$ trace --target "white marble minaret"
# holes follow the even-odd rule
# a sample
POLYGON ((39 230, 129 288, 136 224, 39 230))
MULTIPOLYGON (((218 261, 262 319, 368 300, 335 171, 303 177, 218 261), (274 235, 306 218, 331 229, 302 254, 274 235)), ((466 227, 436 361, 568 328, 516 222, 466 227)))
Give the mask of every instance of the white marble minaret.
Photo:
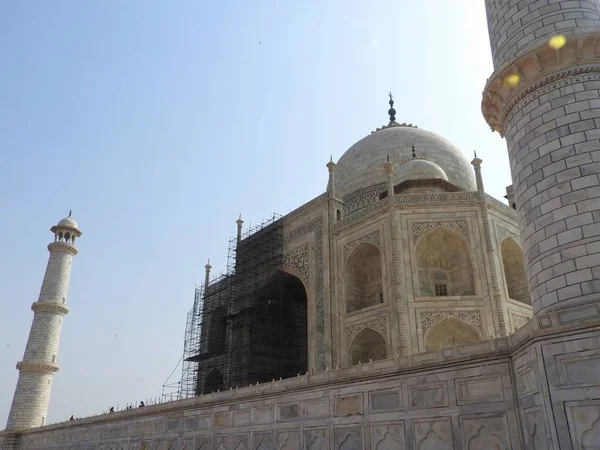
POLYGON ((51 228, 55 240, 47 246, 50 254, 38 301, 33 303, 31 307, 34 312, 34 316, 23 359, 17 365, 19 376, 6 428, 10 431, 36 427, 44 425, 46 419, 53 376, 59 369, 56 361, 63 318, 68 312, 66 300, 73 256, 78 252, 75 246, 75 240, 82 235, 76 222, 70 215, 51 228))

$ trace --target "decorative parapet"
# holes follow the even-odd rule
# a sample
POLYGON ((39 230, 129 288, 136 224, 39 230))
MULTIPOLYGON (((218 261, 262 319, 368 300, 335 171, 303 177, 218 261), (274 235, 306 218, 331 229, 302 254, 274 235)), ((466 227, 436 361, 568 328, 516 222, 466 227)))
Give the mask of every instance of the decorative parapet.
POLYGON ((572 84, 564 79, 577 76, 578 82, 600 79, 600 34, 596 33, 587 35, 572 37, 567 37, 564 45, 558 49, 552 48, 549 44, 521 56, 512 63, 495 72, 488 81, 483 92, 482 109, 483 115, 493 131, 497 131, 504 137, 507 124, 515 113, 528 103, 543 94, 560 86, 572 84))
POLYGON ((30 361, 21 361, 17 363, 16 368, 21 372, 31 372, 48 374, 57 372, 59 370, 59 366, 54 363, 49 363, 30 361))
POLYGON ((65 305, 60 303, 54 302, 34 302, 31 306, 32 311, 37 312, 46 312, 60 314, 65 315, 69 313, 69 308, 65 305))

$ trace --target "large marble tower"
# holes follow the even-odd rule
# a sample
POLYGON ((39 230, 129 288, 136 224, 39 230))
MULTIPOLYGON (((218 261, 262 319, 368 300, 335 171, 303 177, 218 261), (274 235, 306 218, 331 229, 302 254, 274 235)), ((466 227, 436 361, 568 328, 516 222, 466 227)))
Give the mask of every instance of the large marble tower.
POLYGON ((73 256, 78 252, 74 241, 82 235, 76 222, 70 215, 51 228, 55 240, 47 246, 50 254, 38 301, 33 303, 31 307, 34 312, 34 316, 23 359, 17 365, 19 376, 7 424, 7 430, 20 430, 44 425, 46 419, 53 376, 59 369, 56 361, 63 318, 68 312, 66 300, 73 256))
POLYGON ((546 328, 600 318, 600 189, 598 175, 600 171, 600 4, 598 0, 579 1, 557 0, 486 0, 489 35, 495 69, 484 89, 482 109, 488 124, 506 138, 531 296, 537 327, 546 328))

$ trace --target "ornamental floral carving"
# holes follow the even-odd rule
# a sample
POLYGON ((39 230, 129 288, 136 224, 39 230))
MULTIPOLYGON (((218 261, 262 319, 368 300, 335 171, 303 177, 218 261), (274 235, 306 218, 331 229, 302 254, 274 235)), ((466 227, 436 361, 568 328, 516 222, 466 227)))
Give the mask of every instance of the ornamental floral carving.
POLYGON ((510 312, 510 319, 513 330, 512 329, 513 332, 520 328, 528 322, 529 318, 525 316, 519 315, 512 312, 510 312))
POLYGON ((344 244, 343 251, 344 260, 345 262, 352 253, 360 244, 365 243, 369 243, 374 245, 380 248, 380 232, 381 231, 377 230, 348 243, 344 244))
POLYGON ((507 237, 511 237, 512 238, 520 245, 521 245, 521 241, 520 236, 502 227, 498 226, 497 228, 497 232, 496 232, 498 240, 501 241, 507 237))
POLYGON ((477 310, 471 310, 467 311, 451 311, 429 312, 420 312, 422 335, 424 336, 431 327, 437 323, 447 318, 452 317, 458 319, 471 325, 478 330, 481 336, 484 336, 482 325, 481 313, 477 310))
POLYGON ((444 221, 439 222, 414 222, 412 225, 412 232, 413 242, 417 241, 419 237, 428 231, 439 227, 449 229, 455 231, 468 240, 469 238, 468 226, 466 221, 454 221, 450 222, 444 221))
POLYGON ((295 249, 287 253, 283 256, 283 260, 282 264, 284 268, 288 268, 294 270, 300 274, 302 279, 307 283, 309 279, 309 255, 308 244, 306 244, 301 247, 295 249))
POLYGON ((385 341, 387 334, 387 322, 385 317, 381 317, 376 319, 360 323, 351 325, 346 328, 346 334, 347 344, 349 348, 354 340, 363 330, 367 328, 371 329, 380 333, 385 341))

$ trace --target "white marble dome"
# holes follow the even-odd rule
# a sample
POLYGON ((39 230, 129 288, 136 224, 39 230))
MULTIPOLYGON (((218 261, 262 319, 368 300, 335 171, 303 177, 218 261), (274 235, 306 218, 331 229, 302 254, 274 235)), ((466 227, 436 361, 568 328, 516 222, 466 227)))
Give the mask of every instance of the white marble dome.
POLYGON ((395 169, 397 180, 407 181, 408 180, 430 180, 441 179, 447 181, 449 180, 444 170, 437 164, 431 161, 420 159, 412 159, 399 165, 395 169))
POLYGON ((468 191, 476 191, 476 185, 473 169, 468 161, 458 149, 449 142, 435 133, 414 127, 406 126, 394 126, 373 133, 359 141, 347 150, 337 163, 335 178, 336 196, 342 199, 348 195, 371 186, 386 182, 386 176, 383 167, 388 155, 396 165, 394 172, 394 185, 407 180, 402 178, 401 163, 412 159, 412 148, 414 144, 417 158, 424 158, 440 167, 446 176, 446 180, 456 186, 468 191))
POLYGON ((66 227, 71 228, 78 229, 78 225, 76 221, 70 216, 69 216, 60 220, 58 224, 56 225, 59 227, 66 227))

